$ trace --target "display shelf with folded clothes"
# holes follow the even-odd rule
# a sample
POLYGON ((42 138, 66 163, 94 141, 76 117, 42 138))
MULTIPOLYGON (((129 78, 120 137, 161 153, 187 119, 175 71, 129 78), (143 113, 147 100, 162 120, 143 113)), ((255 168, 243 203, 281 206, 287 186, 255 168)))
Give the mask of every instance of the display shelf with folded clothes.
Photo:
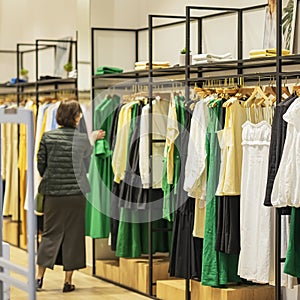
POLYGON ((96 70, 96 71, 95 75, 112 74, 119 73, 123 73, 123 69, 118 67, 108 66, 99 66, 96 70))
POLYGON ((206 53, 196 54, 192 56, 193 62, 193 64, 208 63, 212 63, 219 62, 223 61, 232 60, 232 54, 228 52, 229 53, 220 54, 206 53))
MULTIPOLYGON (((276 48, 272 48, 270 49, 254 49, 249 51, 249 58, 253 58, 268 57, 275 57, 276 55, 276 48)), ((286 49, 282 49, 282 56, 285 56, 290 55, 290 51, 286 49)))
MULTIPOLYGON (((170 62, 168 61, 153 61, 152 63, 152 67, 153 69, 166 68, 170 68, 171 66, 170 62)), ((139 61, 135 63, 135 70, 149 70, 149 65, 150 65, 149 61, 139 61)))

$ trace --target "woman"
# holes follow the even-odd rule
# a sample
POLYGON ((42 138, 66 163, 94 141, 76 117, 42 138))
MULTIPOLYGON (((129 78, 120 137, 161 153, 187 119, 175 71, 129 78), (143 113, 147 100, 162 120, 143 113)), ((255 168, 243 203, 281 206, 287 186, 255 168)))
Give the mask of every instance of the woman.
MULTIPOLYGON (((83 161, 84 158, 90 156, 91 152, 91 147, 87 135, 79 132, 76 128, 80 120, 82 112, 79 104, 76 100, 62 101, 56 113, 56 118, 59 128, 45 133, 42 137, 38 154, 38 170, 42 178, 39 188, 39 193, 44 195, 44 228, 41 243, 38 250, 37 262, 38 266, 38 270, 36 286, 37 290, 41 289, 46 268, 53 269, 55 264, 63 265, 65 273, 65 279, 63 292, 71 292, 76 288, 72 283, 72 279, 73 271, 79 269, 86 267, 85 260, 85 195, 89 190, 89 186, 83 161)), ((103 139, 105 135, 104 131, 98 130, 96 139, 103 139)))

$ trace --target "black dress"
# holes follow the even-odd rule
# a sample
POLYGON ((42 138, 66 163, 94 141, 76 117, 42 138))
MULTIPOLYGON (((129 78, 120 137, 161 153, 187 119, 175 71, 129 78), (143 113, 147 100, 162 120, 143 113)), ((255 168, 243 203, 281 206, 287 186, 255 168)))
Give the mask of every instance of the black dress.
POLYGON ((181 176, 179 177, 177 197, 176 198, 178 209, 175 213, 172 241, 170 256, 170 263, 169 268, 170 276, 174 276, 180 278, 194 278, 201 279, 202 255, 203 243, 203 239, 193 237, 192 233, 194 224, 194 219, 195 199, 189 197, 186 191, 183 190, 184 178, 183 173, 185 169, 185 165, 187 157, 188 143, 190 126, 192 114, 189 110, 186 110, 185 117, 185 129, 182 134, 181 139, 181 160, 182 164, 181 169, 181 176))

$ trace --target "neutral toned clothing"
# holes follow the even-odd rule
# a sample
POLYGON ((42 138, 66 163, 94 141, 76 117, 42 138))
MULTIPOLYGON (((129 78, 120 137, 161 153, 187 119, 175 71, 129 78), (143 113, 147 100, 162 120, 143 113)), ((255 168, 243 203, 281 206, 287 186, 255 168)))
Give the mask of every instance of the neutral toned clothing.
POLYGON ((244 124, 246 120, 246 112, 239 102, 240 101, 236 101, 226 107, 225 125, 224 129, 218 132, 219 139, 219 143, 221 148, 221 163, 219 179, 219 183, 217 188, 216 195, 240 195, 241 177, 242 155, 242 124, 244 124))
POLYGON ((276 105, 274 112, 274 116, 272 126, 272 130, 269 155, 268 173, 268 177, 264 205, 271 206, 271 195, 274 183, 275 178, 279 167, 286 138, 287 124, 282 117, 297 97, 294 95, 276 105))
MULTIPOLYGON (((201 100, 195 105, 191 122, 190 137, 188 147, 188 154, 186 163, 185 168, 185 173, 184 188, 188 193, 189 196, 198 199, 205 200, 206 192, 206 181, 207 165, 206 160, 207 156, 206 149, 206 134, 208 118, 208 112, 207 101, 201 100)), ((196 207, 200 207, 197 204, 196 207)), ((196 215, 194 219, 197 219, 196 215)))
POLYGON ((65 271, 70 271, 80 269, 86 267, 85 238, 85 208, 86 200, 84 196, 79 194, 80 195, 60 196, 46 196, 44 202, 44 228, 41 242, 39 246, 37 260, 38 265, 53 269, 54 264, 63 265, 65 271))
POLYGON ((130 128, 131 120, 131 113, 133 105, 137 102, 131 102, 126 104, 122 107, 119 115, 119 119, 117 133, 116 143, 113 154, 112 159, 112 167, 114 174, 114 182, 119 183, 124 179, 127 159, 128 147, 128 137, 130 128))
POLYGON ((1 159, 1 176, 4 181, 6 179, 6 175, 7 153, 6 133, 6 124, 1 124, 1 159))
POLYGON ((287 133, 283 151, 281 160, 278 171, 276 175, 271 196, 272 205, 278 207, 290 206, 295 207, 300 207, 300 188, 299 184, 300 178, 300 161, 299 157, 300 149, 300 120, 299 116, 300 110, 300 100, 298 97, 291 105, 287 111, 283 116, 283 118, 287 123, 287 133))
POLYGON ((173 96, 172 96, 170 101, 168 115, 167 125, 165 150, 165 156, 167 160, 167 183, 169 184, 173 184, 174 174, 174 153, 175 141, 179 134, 178 121, 176 109, 175 100, 173 96))
POLYGON ((265 193, 266 187, 268 167, 268 157, 271 135, 271 127, 269 123, 265 121, 255 124, 248 121, 243 124, 242 138, 243 152, 242 169, 241 192, 241 214, 240 218, 241 234, 241 249, 240 253, 238 273, 242 278, 259 283, 268 283, 274 279, 274 274, 272 268, 274 256, 272 244, 274 217, 272 209, 263 206, 263 201, 265 193))
MULTIPOLYGON (((139 148, 140 158, 139 165, 143 188, 149 188, 150 182, 150 170, 149 168, 150 164, 149 157, 149 115, 150 107, 148 103, 142 110, 141 120, 140 139, 140 144, 139 148)), ((166 140, 167 124, 167 118, 168 114, 169 102, 164 100, 154 100, 152 108, 152 140, 166 140)), ((157 143, 154 142, 152 147, 153 173, 153 177, 152 188, 162 188, 163 162, 164 156, 165 142, 161 142, 157 143)))
POLYGON ((11 216, 13 221, 17 221, 18 219, 18 158, 18 125, 9 123, 4 127, 6 131, 5 133, 6 151, 6 158, 7 162, 6 167, 6 171, 5 180, 6 178, 5 186, 5 190, 3 206, 3 216, 11 216))

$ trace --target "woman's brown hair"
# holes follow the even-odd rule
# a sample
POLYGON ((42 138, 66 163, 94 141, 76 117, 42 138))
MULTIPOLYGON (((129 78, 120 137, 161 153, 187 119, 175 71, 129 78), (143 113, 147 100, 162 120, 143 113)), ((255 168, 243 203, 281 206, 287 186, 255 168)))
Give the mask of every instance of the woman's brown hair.
POLYGON ((77 124, 76 123, 76 119, 82 112, 79 102, 75 100, 63 100, 60 104, 57 110, 56 116, 56 120, 58 124, 59 125, 65 127, 75 128, 77 124))

